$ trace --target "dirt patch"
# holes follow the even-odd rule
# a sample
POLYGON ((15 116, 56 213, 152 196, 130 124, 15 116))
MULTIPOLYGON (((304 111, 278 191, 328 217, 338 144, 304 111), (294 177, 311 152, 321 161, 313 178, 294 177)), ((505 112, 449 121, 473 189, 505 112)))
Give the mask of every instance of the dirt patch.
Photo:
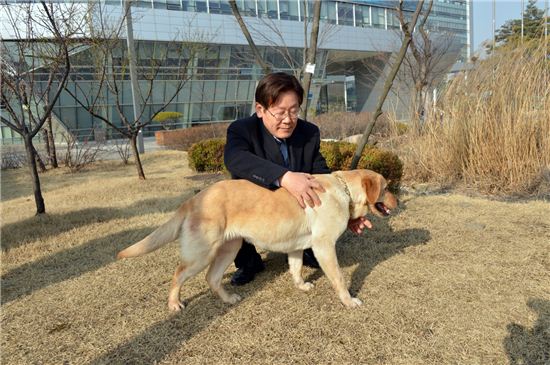
MULTIPOLYGON (((309 294, 294 289, 284 255, 262 252, 267 267, 252 284, 232 289, 245 299, 234 306, 224 304, 210 292, 202 273, 184 285, 182 294, 189 306, 180 314, 168 313, 166 301, 170 280, 178 262, 176 242, 142 258, 115 262, 115 253, 149 233, 168 218, 181 202, 208 181, 208 177, 193 178, 181 151, 144 154, 145 181, 138 180, 133 167, 105 161, 112 168, 94 169, 75 175, 54 172, 41 175, 48 216, 35 217, 33 197, 19 186, 27 183, 25 170, 3 171, 1 281, 2 361, 7 364, 83 364, 168 364, 241 363, 316 364, 327 363, 350 364, 502 364, 507 362, 545 365, 549 362, 550 296, 550 203, 541 201, 504 202, 450 193, 402 195, 400 213, 388 220, 373 219, 374 228, 360 236, 344 233, 338 244, 338 256, 351 289, 365 304, 354 311, 343 308, 324 275, 320 271, 307 268, 304 275, 316 285, 309 294)), ((223 282, 228 288, 230 275, 236 269, 231 265, 223 282)))

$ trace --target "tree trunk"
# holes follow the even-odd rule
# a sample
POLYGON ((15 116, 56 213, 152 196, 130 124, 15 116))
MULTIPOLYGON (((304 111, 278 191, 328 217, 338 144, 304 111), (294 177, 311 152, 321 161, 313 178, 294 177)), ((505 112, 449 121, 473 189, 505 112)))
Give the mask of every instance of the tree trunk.
MULTIPOLYGON (((413 18, 410 24, 406 24, 403 30, 405 34, 401 47, 395 61, 389 74, 385 81, 383 90, 379 98, 376 110, 372 115, 359 143, 358 144, 351 162, 350 169, 356 169, 362 153, 378 117, 382 114, 382 107, 390 90, 399 69, 403 61, 412 38, 412 32, 414 29, 425 0, 420 0, 417 5, 413 18)), ((400 9, 402 9, 402 2, 400 1, 400 9)))
POLYGON ((28 164, 30 171, 32 181, 36 207, 36 215, 43 214, 45 213, 45 205, 43 197, 41 191, 39 176, 37 168, 36 157, 36 151, 32 143, 32 139, 28 136, 24 136, 24 140, 28 164))
POLYGON ((47 152, 49 162, 51 163, 51 159, 50 146, 49 141, 47 128, 42 128, 42 132, 46 150, 47 152))
POLYGON ((40 155, 33 145, 32 146, 32 147, 34 151, 34 156, 39 169, 41 173, 45 172, 46 171, 46 167, 40 155))
POLYGON ((48 150, 48 154, 50 161, 51 166, 54 168, 58 168, 58 164, 56 152, 55 142, 53 133, 52 120, 51 114, 48 118, 47 123, 47 140, 49 148, 48 150))
POLYGON ((311 36, 310 46, 307 52, 307 58, 304 64, 303 82, 302 82, 304 89, 305 107, 303 111, 303 118, 306 120, 309 106, 309 92, 311 84, 311 80, 314 75, 305 71, 305 68, 308 63, 315 64, 316 59, 318 38, 320 17, 321 9, 321 1, 318 1, 313 4, 313 20, 311 36))
POLYGON ((138 176, 140 180, 145 180, 145 177, 143 169, 140 158, 139 152, 137 146, 137 132, 136 134, 132 134, 132 136, 130 139, 130 143, 132 151, 134 157, 135 165, 137 170, 138 176))

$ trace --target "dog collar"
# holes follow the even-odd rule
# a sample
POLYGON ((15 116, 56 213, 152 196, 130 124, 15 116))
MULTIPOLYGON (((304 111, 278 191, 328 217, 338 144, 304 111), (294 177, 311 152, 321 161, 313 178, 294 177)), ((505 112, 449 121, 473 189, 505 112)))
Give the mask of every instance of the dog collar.
POLYGON ((353 216, 353 201, 347 184, 343 178, 338 174, 334 174, 334 175, 337 179, 343 186, 345 192, 349 199, 349 204, 348 208, 349 208, 350 217, 353 216))

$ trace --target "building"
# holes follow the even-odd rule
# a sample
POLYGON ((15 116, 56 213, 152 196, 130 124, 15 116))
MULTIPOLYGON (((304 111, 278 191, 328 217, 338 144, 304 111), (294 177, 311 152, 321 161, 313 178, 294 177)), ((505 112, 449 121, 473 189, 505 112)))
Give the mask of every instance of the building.
MULTIPOLYGON (((176 44, 200 43, 204 48, 192 56, 186 71, 188 78, 183 88, 165 110, 183 114, 178 123, 185 126, 239 118, 249 115, 253 109, 254 89, 263 72, 256 63, 226 0, 147 0, 132 2, 132 16, 139 74, 143 75, 158 49, 176 44)), ((395 10, 398 1, 386 0, 328 0, 322 2, 320 38, 310 98, 312 107, 318 112, 330 110, 373 111, 392 55, 397 51, 401 44, 399 37, 400 27, 395 10)), ((291 72, 301 69, 304 44, 304 26, 311 17, 313 1, 293 0, 237 0, 237 4, 264 59, 276 70, 291 72)), ((446 62, 449 69, 456 61, 463 61, 469 58, 472 45, 471 17, 471 0, 435 0, 427 28, 435 34, 451 33, 453 37, 446 62)), ((98 119, 93 117, 72 98, 69 93, 64 92, 54 109, 55 119, 61 126, 80 136, 89 135, 91 129, 103 129, 108 136, 116 135, 98 119)), ((183 56, 180 52, 168 51, 161 71, 155 80, 153 92, 143 117, 148 118, 163 101, 170 99, 177 72, 172 65, 183 56)), ((73 54, 73 73, 79 75, 66 85, 75 94, 84 90, 91 90, 98 80, 93 64, 93 52, 84 46, 73 54)), ((120 24, 125 10, 121 0, 105 0, 98 4, 102 10, 93 10, 95 20, 99 12, 113 24, 120 24)), ((15 39, 13 25, 6 21, 6 11, 17 6, 17 1, 4 1, 0 13, 0 33, 5 44, 15 39)), ((113 96, 106 90, 103 100, 103 112, 115 123, 120 123, 113 96)), ((132 102, 128 80, 122 77, 120 101, 124 113, 132 113, 132 102)), ((6 126, 1 126, 3 142, 13 141, 14 137, 6 126)), ((406 1, 404 7, 406 15, 410 16, 416 7, 416 1, 406 1)), ((122 72, 125 43, 121 38, 119 53, 121 60, 116 72, 122 72)), ((387 102, 386 107, 400 110, 399 101, 395 99, 387 102)), ((151 125, 144 130, 145 135, 151 134, 159 126, 151 125)), ((90 9, 90 4, 82 2, 81 7, 90 9)))

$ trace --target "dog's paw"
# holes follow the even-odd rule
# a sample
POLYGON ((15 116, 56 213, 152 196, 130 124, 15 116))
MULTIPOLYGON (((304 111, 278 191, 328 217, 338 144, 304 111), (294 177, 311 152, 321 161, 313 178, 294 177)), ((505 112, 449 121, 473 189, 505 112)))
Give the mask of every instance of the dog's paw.
POLYGON ((305 282, 301 284, 296 285, 298 286, 296 287, 301 290, 306 292, 311 290, 314 286, 314 284, 310 282, 305 282))
POLYGON ((178 300, 174 301, 169 301, 168 306, 170 311, 177 312, 178 312, 185 308, 185 307, 184 303, 183 303, 178 300))
POLYGON ((358 307, 362 305, 362 301, 361 300, 357 298, 352 297, 348 300, 344 301, 344 305, 349 308, 354 308, 358 307))
POLYGON ((234 294, 230 294, 224 301, 227 303, 231 304, 235 304, 241 300, 242 299, 238 294, 232 293, 234 294))

